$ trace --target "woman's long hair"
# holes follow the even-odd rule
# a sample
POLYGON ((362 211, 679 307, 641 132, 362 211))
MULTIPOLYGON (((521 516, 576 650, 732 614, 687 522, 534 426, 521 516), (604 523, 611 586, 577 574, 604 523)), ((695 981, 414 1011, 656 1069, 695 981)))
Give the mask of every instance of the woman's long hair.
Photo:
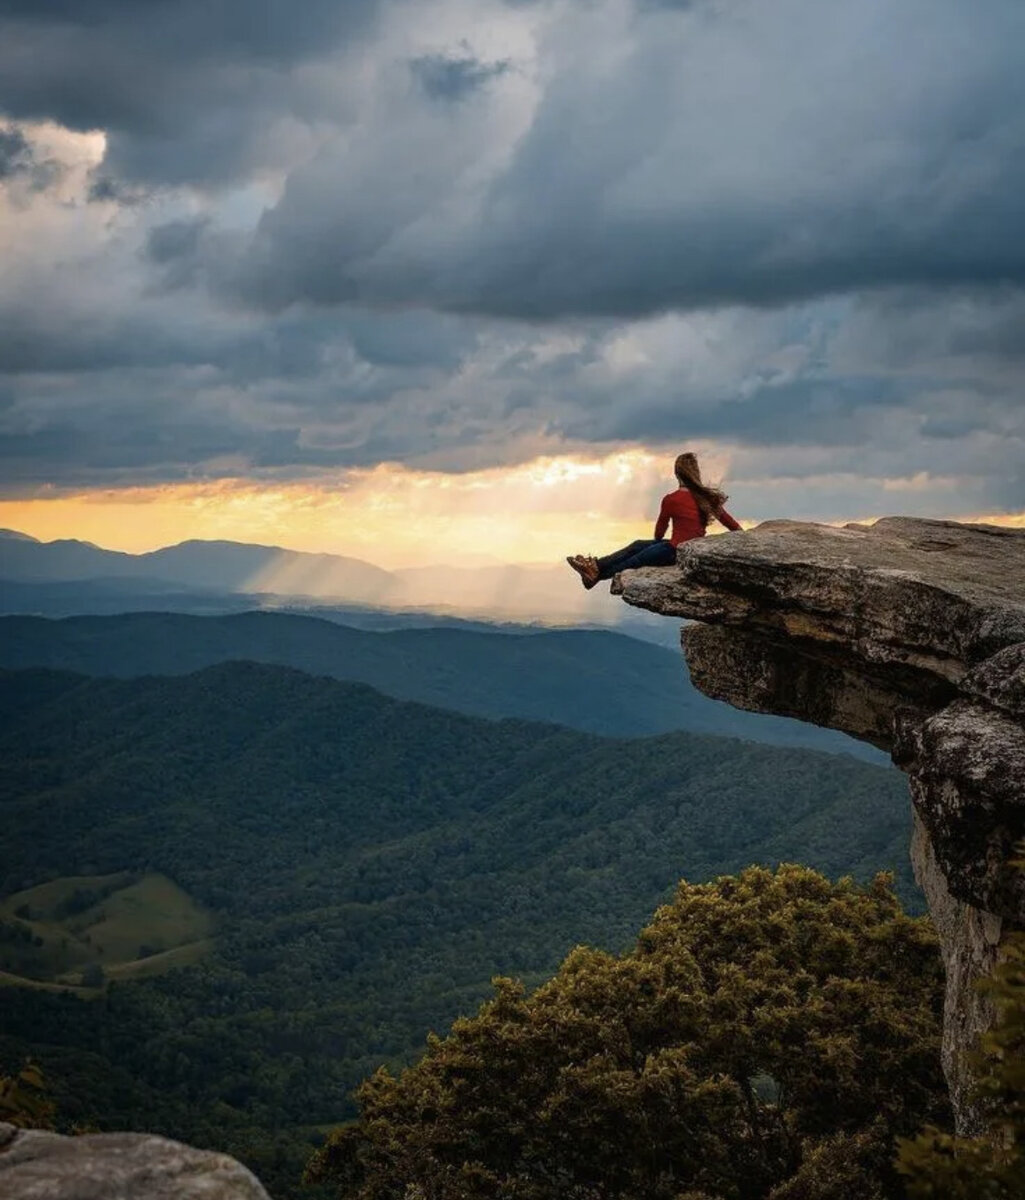
POLYGON ((687 452, 679 455, 675 461, 674 468, 676 477, 681 487, 686 487, 695 498, 703 524, 707 525, 724 505, 728 497, 718 486, 703 484, 697 458, 694 453, 687 452))

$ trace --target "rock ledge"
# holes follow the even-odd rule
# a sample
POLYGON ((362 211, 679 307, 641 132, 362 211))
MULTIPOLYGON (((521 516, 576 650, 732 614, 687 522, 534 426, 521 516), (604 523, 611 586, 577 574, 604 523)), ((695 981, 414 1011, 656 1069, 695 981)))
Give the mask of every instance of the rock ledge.
POLYGON ((699 623, 683 628, 683 647, 694 682, 705 694, 747 709, 794 717, 843 731, 885 748, 909 777, 916 821, 911 857, 940 934, 947 970, 944 1059, 960 1129, 969 1133, 977 1123, 968 1096, 966 1051, 993 1015, 972 984, 993 967, 1004 931, 1025 926, 1025 877, 1010 865, 1015 843, 1025 837, 1025 530, 896 517, 842 528, 792 522, 769 522, 747 532, 694 541, 680 548, 677 567, 626 572, 614 580, 612 589, 632 605, 699 623))

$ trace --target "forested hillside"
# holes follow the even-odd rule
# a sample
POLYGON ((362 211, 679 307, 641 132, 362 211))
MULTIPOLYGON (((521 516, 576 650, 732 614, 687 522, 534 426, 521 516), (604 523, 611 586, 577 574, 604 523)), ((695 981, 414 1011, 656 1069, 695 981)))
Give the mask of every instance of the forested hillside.
MULTIPOLYGON (((895 867, 906 895, 907 795, 899 775, 849 758, 681 733, 626 741, 514 721, 492 722, 389 699, 366 687, 264 665, 230 662, 187 676, 114 681, 38 670, 0 675, 0 804, 5 833, 0 875, 6 898, 50 880, 131 872, 168 878, 211 923, 214 937, 208 957, 187 970, 110 984, 92 1000, 29 985, 4 989, 4 1058, 34 1052, 53 1081, 62 1117, 106 1126, 151 1128, 233 1150, 254 1165, 279 1196, 325 1128, 350 1112, 349 1090, 382 1061, 398 1062, 413 1054, 425 1035, 475 1006, 495 973, 540 979, 578 942, 621 948, 680 877, 702 880, 756 862, 803 861, 834 875, 895 867)), ((11 930, 48 916, 21 898, 4 920, 11 930)), ((86 895, 84 911, 101 921, 104 899, 86 895)), ((55 967, 38 966, 36 980, 56 987, 55 967)), ((33 971, 21 949, 4 970, 33 971)))
POLYGON ((116 616, 49 619, 13 616, 0 618, 0 668, 44 667, 115 676, 186 673, 219 662, 241 659, 278 664, 368 684, 390 695, 476 715, 541 720, 606 734, 647 735, 682 729, 742 737, 772 744, 795 745, 872 757, 876 752, 840 734, 782 718, 746 713, 702 696, 691 684, 679 653, 610 632, 585 629, 516 634, 444 628, 406 629, 377 634, 319 619, 283 613, 252 612, 215 617, 139 612, 116 616))
MULTIPOLYGON (((335 1132, 310 1166, 313 1176, 336 1183, 344 1200, 418 1196, 484 1200, 506 1197, 543 1200, 897 1200, 907 1196, 893 1163, 896 1137, 914 1133, 924 1123, 950 1120, 939 1055, 944 980, 936 936, 928 921, 905 916, 880 877, 864 890, 846 880, 833 885, 809 869, 785 864, 774 873, 758 867, 706 884, 684 884, 621 958, 583 947, 568 956, 558 973, 528 996, 511 980, 497 980, 494 998, 430 1045, 422 1060, 396 1078, 382 1070, 361 1085, 360 1119, 335 1132)), ((1009 1200, 1012 1192, 971 1192, 1009 1200)))

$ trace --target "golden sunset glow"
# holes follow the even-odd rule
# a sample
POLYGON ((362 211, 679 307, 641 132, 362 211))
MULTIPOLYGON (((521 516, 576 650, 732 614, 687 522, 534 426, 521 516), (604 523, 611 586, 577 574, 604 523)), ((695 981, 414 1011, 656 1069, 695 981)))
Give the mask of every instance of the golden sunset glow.
POLYGON ((484 562, 559 562, 566 553, 596 551, 651 534, 658 498, 670 487, 665 454, 628 450, 599 459, 544 457, 519 466, 460 474, 415 471, 391 464, 312 481, 277 484, 237 479, 91 492, 0 502, 0 524, 44 540, 75 537, 109 548, 137 553, 188 539, 225 539, 276 545, 289 549, 350 555, 387 567, 452 562, 474 565, 484 562))
POLYGON ((964 520, 976 523, 990 524, 1012 528, 1025 528, 1025 512, 1016 514, 1010 514, 982 515, 963 518, 964 520))
MULTIPOLYGON (((0 524, 46 541, 76 537, 110 549, 139 553, 189 539, 223 539, 264 544, 302 551, 350 555, 387 568, 431 564, 554 563, 570 552, 598 552, 651 534, 658 499, 671 485, 666 452, 628 450, 598 458, 553 455, 513 467, 457 474, 412 470, 392 463, 302 482, 272 483, 240 479, 85 492, 0 502, 0 524)), ((1025 514, 981 514, 957 518, 1012 527, 1025 527, 1025 514)), ((727 464, 709 457, 710 475, 717 478, 727 464)))

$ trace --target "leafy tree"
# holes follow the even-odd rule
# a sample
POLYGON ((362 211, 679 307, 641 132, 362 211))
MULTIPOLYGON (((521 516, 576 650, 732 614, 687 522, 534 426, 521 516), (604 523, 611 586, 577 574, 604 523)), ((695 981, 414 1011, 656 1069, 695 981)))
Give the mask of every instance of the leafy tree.
POLYGON ((929 924, 904 915, 885 875, 863 889, 846 880, 835 885, 805 867, 783 866, 774 872, 756 867, 706 885, 680 884, 674 903, 660 909, 630 952, 618 957, 584 947, 573 951, 554 978, 530 994, 512 980, 496 979, 494 996, 473 1018, 458 1020, 447 1038, 431 1037, 423 1060, 396 1077, 382 1068, 359 1089, 360 1118, 333 1134, 311 1163, 309 1179, 334 1182, 349 1200, 419 1197, 423 1200, 601 1200, 605 1198, 771 1200, 878 1200, 902 1193, 890 1159, 894 1136, 947 1113, 939 1062, 941 970, 929 924))
POLYGON ((0 1119, 17 1127, 52 1129, 55 1106, 49 1098, 43 1073, 37 1064, 27 1059, 23 1066, 16 1072, 9 1075, 0 1075, 0 1119))
POLYGON ((930 1126, 914 1139, 902 1142, 899 1153, 899 1168, 908 1178, 908 1194, 916 1200, 1016 1200, 1025 1195, 1025 935, 1019 934, 1008 939, 1004 958, 983 986, 993 998, 998 1016, 993 1028, 982 1037, 976 1063, 979 1074, 977 1091, 989 1124, 985 1134, 976 1138, 957 1138, 930 1126))

